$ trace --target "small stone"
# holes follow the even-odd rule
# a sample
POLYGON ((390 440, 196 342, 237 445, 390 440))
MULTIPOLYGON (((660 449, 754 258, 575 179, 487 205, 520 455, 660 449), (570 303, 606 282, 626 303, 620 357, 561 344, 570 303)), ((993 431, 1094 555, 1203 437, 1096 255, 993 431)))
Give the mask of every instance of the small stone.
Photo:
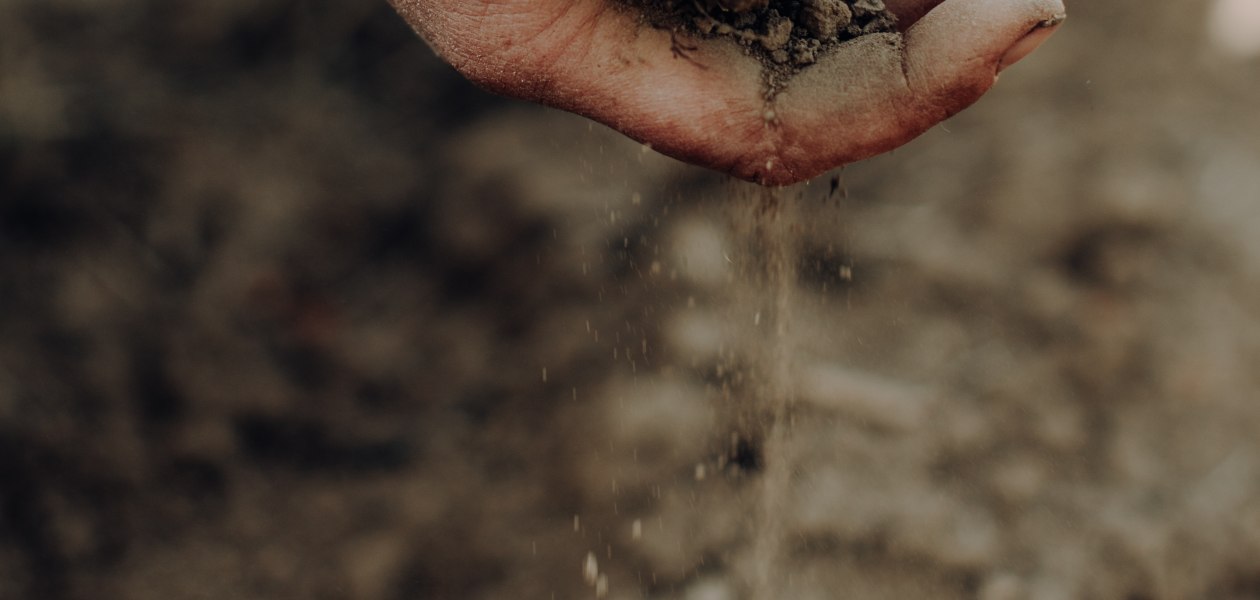
POLYGON ((839 32, 848 27, 853 17, 852 10, 841 0, 805 0, 802 15, 803 26, 818 39, 831 39, 836 37, 839 32))
POLYGON ((856 16, 863 17, 869 15, 884 13, 887 10, 883 0, 857 0, 852 4, 853 12, 856 16))
POLYGON ((822 43, 815 39, 809 40, 794 40, 792 47, 792 59, 794 64, 800 66, 804 66, 812 64, 817 61, 817 55, 822 43))
POLYGON ((774 17, 768 22, 766 33, 760 39, 762 46, 767 50, 773 52, 781 50, 785 48, 790 40, 793 27, 792 23, 789 19, 782 17, 774 17))

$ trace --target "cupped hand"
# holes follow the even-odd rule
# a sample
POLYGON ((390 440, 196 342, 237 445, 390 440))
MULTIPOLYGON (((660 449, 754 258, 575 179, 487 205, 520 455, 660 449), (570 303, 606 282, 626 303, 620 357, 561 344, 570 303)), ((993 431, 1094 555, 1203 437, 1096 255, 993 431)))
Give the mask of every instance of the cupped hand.
POLYGON ((587 116, 673 157, 767 185, 783 185, 811 178, 832 168, 896 148, 973 103, 994 84, 998 72, 1034 50, 1065 18, 1062 0, 884 0, 898 18, 900 33, 866 35, 842 44, 793 76, 781 91, 767 95, 760 61, 727 38, 705 38, 653 28, 617 0, 390 0, 394 6, 443 58, 476 84, 494 92, 538 102, 587 116))

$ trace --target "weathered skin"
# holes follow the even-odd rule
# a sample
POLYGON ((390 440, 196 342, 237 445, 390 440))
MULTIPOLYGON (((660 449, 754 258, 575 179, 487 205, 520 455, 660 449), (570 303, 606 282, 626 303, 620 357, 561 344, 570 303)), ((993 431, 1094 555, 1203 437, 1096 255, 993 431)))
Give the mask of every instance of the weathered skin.
POLYGON ((781 94, 766 100, 760 64, 727 39, 695 39, 648 27, 611 0, 390 0, 394 6, 444 59, 475 83, 494 92, 538 102, 587 116, 673 157, 767 185, 784 185, 811 178, 831 168, 893 149, 973 103, 994 84, 998 72, 1034 50, 1064 19, 1062 0, 885 0, 898 17, 903 33, 870 35, 848 43, 798 74, 781 94))

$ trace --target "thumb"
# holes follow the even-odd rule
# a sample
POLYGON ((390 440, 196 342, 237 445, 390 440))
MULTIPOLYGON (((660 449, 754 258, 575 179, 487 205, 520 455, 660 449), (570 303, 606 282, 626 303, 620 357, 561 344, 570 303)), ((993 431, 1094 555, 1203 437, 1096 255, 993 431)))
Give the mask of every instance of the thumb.
POLYGON ((907 84, 921 106, 943 111, 942 117, 951 115, 970 105, 992 86, 999 71, 1027 55, 1048 37, 1066 17, 1062 0, 946 0, 927 14, 905 33, 905 65, 907 84))
MULTIPOLYGON (((736 174, 771 184, 799 181, 837 166, 890 150, 905 143, 978 100, 994 83, 999 70, 1029 53, 1063 21, 1065 13, 1061 0, 946 0, 934 6, 901 36, 869 35, 849 42, 815 65, 801 72, 775 101, 783 115, 777 161, 756 172, 736 174)), ((918 7, 927 7, 937 0, 898 0, 898 7, 911 13, 918 7)))

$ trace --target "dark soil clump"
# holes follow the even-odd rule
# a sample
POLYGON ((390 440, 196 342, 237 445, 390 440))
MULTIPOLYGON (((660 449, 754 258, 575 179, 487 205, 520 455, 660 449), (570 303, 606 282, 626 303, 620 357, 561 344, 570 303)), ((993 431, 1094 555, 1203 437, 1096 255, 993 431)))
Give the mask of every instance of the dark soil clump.
POLYGON ((652 25, 681 32, 689 32, 708 37, 729 37, 735 39, 751 53, 761 58, 769 70, 782 74, 788 74, 816 62, 820 56, 831 48, 845 41, 868 34, 895 31, 896 17, 886 7, 883 0, 622 0, 628 4, 641 10, 652 25))

